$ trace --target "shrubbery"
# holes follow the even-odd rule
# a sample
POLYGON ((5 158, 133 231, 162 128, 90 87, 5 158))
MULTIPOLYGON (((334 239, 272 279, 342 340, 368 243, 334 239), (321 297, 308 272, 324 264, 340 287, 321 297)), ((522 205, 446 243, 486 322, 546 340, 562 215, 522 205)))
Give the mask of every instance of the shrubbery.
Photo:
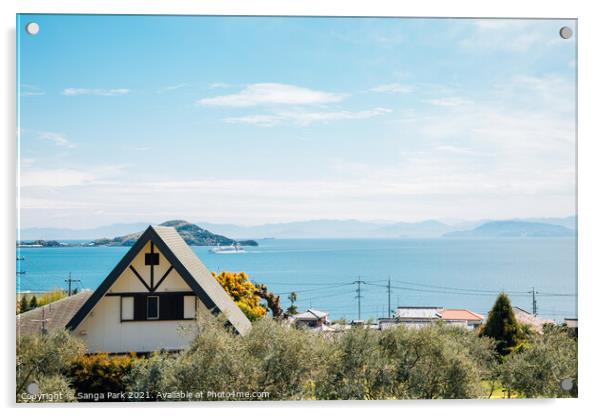
MULTIPOLYGON (((59 393, 62 401, 73 401, 74 391, 70 385, 70 380, 64 375, 75 361, 84 354, 86 349, 84 344, 81 340, 70 335, 67 331, 60 331, 54 331, 47 335, 41 335, 30 337, 17 337, 16 355, 17 397, 17 402, 39 400, 27 398, 26 391, 27 386, 32 383, 37 383, 40 393, 59 393)), ((43 402, 45 396, 41 396, 43 402)))
POLYGON ((577 341, 570 336, 566 328, 550 325, 545 325, 543 334, 531 334, 526 344, 521 350, 506 357, 499 369, 499 379, 507 394, 515 393, 523 397, 577 397, 577 341), (573 388, 570 392, 562 390, 560 386, 562 380, 569 378, 573 380, 573 388))
MULTIPOLYGON (((207 392, 268 392, 268 400, 307 399, 420 399, 489 397, 489 386, 502 386, 509 397, 553 397, 576 396, 577 362, 577 340, 569 336, 564 327, 548 326, 543 334, 529 334, 522 348, 501 356, 496 352, 496 340, 458 327, 436 323, 416 330, 401 326, 383 331, 377 331, 359 327, 340 333, 318 333, 287 326, 284 322, 267 318, 256 320, 249 334, 243 337, 236 335, 219 320, 203 317, 199 334, 186 350, 176 353, 156 353, 148 357, 110 356, 103 354, 84 355, 84 346, 79 340, 62 331, 42 336, 20 338, 17 348, 17 383, 21 392, 29 381, 35 381, 46 391, 60 390, 71 400, 75 392, 92 393, 123 391, 148 392, 147 400, 241 400, 238 396, 207 396, 207 392), (574 389, 567 393, 560 388, 560 381, 566 378, 575 379, 574 389), (166 394, 182 391, 199 395, 192 397, 180 397, 166 394)), ((247 397, 241 399, 250 400, 259 398, 247 397)))
POLYGON ((246 337, 239 337, 217 325, 206 325, 188 350, 174 355, 159 354, 135 364, 129 378, 131 389, 155 392, 186 391, 192 392, 223 391, 255 391, 268 392, 270 400, 301 399, 384 399, 407 398, 466 398, 483 396, 481 378, 488 376, 494 361, 492 342, 461 329, 436 325, 417 330, 400 327, 382 332, 358 327, 343 333, 326 335, 288 327, 277 321, 265 319, 255 323, 251 332, 246 337))
POLYGON ((128 391, 128 387, 125 381, 136 359, 136 355, 109 355, 105 353, 95 354, 83 355, 73 362, 68 372, 68 375, 76 392, 85 393, 99 393, 128 391))

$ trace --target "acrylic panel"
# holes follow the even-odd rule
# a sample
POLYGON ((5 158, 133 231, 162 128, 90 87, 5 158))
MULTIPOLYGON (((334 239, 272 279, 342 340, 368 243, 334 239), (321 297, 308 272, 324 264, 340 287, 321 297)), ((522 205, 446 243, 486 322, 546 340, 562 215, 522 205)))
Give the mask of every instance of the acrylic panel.
POLYGON ((577 20, 565 19, 496 19, 73 15, 17 15, 18 179, 18 239, 16 243, 17 401, 302 400, 577 397, 577 269, 576 150, 577 20))

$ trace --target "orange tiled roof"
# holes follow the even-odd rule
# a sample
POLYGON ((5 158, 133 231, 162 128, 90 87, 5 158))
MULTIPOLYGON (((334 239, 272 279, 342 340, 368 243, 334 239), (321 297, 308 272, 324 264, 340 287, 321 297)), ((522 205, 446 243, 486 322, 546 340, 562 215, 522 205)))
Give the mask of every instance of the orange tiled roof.
POLYGON ((469 321, 474 320, 482 320, 485 318, 481 315, 465 309, 446 309, 441 312, 441 316, 443 320, 465 320, 469 321))

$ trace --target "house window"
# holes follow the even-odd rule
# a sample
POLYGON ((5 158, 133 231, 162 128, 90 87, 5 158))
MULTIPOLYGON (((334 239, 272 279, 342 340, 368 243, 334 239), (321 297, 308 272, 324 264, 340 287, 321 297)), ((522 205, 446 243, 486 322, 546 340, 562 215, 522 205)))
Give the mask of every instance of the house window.
POLYGON ((121 296, 121 321, 129 321, 134 320, 134 296, 121 296))
POLYGON ((159 319, 159 297, 157 296, 148 296, 147 299, 147 319, 151 320, 152 319, 159 319))
POLYGON ((183 302, 183 319, 194 319, 196 316, 196 296, 189 296, 187 295, 183 297, 184 301, 183 302))
POLYGON ((145 265, 149 266, 154 265, 159 265, 159 253, 146 253, 145 256, 145 265))

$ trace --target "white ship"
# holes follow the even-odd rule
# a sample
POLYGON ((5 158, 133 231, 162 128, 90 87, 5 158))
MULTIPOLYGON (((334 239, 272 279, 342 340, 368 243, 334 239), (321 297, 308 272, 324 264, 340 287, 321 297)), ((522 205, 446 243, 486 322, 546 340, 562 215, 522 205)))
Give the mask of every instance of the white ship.
POLYGON ((219 245, 209 250, 211 253, 220 254, 232 254, 245 253, 245 250, 240 245, 236 243, 229 246, 219 246, 219 245))

